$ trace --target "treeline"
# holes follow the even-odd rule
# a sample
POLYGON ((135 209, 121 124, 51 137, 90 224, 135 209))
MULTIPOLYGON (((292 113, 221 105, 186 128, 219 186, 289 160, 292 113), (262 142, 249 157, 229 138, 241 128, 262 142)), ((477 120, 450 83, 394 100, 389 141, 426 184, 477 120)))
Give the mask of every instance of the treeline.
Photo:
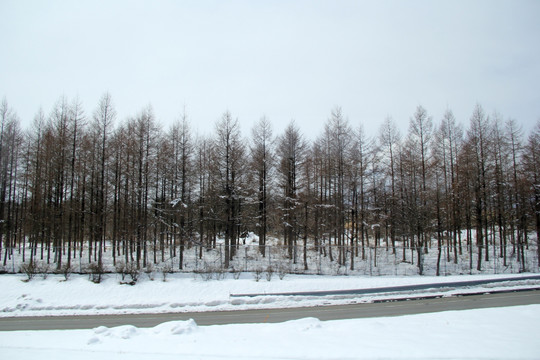
POLYGON ((242 136, 238 121, 227 111, 219 119, 211 136, 194 136, 186 113, 166 130, 158 124, 150 106, 124 121, 119 121, 110 95, 105 93, 91 114, 86 114, 79 101, 60 98, 48 115, 39 110, 30 129, 21 129, 17 115, 4 98, 0 108, 0 255, 4 263, 17 251, 27 263, 40 260, 55 264, 58 270, 80 256, 101 264, 104 251, 112 251, 113 262, 121 261, 142 267, 174 257, 182 270, 184 251, 197 246, 200 252, 216 247, 217 240, 224 238, 225 269, 249 231, 259 236, 259 250, 264 257, 268 237, 278 238, 292 259, 294 249, 303 248, 303 262, 307 268, 307 248, 315 249, 339 264, 345 264, 348 257, 365 259, 367 246, 386 246, 389 251, 414 250, 419 271, 423 272, 423 256, 429 251, 438 251, 440 264, 443 246, 447 261, 457 262, 460 254, 468 252, 478 271, 494 252, 506 263, 508 256, 517 256, 523 265, 530 232, 540 235, 540 122, 526 139, 514 120, 503 121, 499 115, 488 116, 479 104, 473 109, 467 129, 463 129, 449 109, 436 122, 421 105, 410 117, 408 133, 402 135, 391 118, 384 119, 378 136, 370 139, 358 124, 352 125, 337 107, 332 111, 318 138, 310 143, 292 121, 281 134, 274 135, 270 121, 264 117, 255 123, 248 136, 242 136))

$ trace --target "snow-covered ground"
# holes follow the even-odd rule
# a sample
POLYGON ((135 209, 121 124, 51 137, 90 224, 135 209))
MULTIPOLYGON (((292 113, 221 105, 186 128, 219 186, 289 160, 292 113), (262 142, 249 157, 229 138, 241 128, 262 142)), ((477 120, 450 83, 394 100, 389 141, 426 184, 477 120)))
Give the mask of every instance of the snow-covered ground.
POLYGON ((194 321, 172 322, 165 323, 152 328, 137 328, 129 325, 112 328, 100 327, 90 330, 0 332, 0 351, 2 359, 47 359, 64 360, 124 359, 134 360, 145 359, 337 359, 538 359, 540 355, 537 325, 540 321, 540 305, 460 311, 454 311, 408 316, 332 321, 322 322, 312 317, 278 324, 243 324, 208 326, 198 326, 194 321))
MULTIPOLYGON (((92 283, 85 275, 72 275, 67 282, 62 275, 50 275, 45 279, 37 277, 27 283, 25 275, 0 275, 0 317, 54 315, 148 313, 206 311, 309 306, 368 302, 376 299, 408 296, 412 294, 393 293, 365 295, 301 296, 276 296, 234 297, 230 294, 260 294, 328 290, 364 289, 416 284, 519 277, 521 275, 483 275, 436 277, 423 276, 395 277, 327 276, 307 275, 287 275, 281 281, 276 274, 268 281, 263 273, 260 280, 256 282, 252 273, 242 273, 239 279, 230 274, 226 274, 224 279, 207 281, 197 274, 170 274, 164 282, 160 276, 151 281, 145 274, 135 285, 122 284, 119 274, 107 274, 100 284, 92 283)), ((501 288, 525 288, 531 286, 540 287, 540 280, 528 280, 519 282, 501 283, 470 288, 446 288, 417 291, 414 295, 450 295, 457 292, 478 292, 488 288, 492 291, 501 288)))
MULTIPOLYGON (((129 325, 113 328, 100 327, 90 330, 28 331, 0 332, 0 357, 7 359, 26 359, 45 358, 86 360, 101 357, 107 359, 270 359, 520 359, 538 359, 540 355, 537 326, 540 321, 540 305, 445 312, 397 317, 327 321, 310 318, 275 324, 245 324, 198 326, 193 320, 164 323, 153 328, 137 328, 129 325)), ((234 297, 230 294, 279 293, 301 291, 354 289, 515 277, 520 275, 489 275, 430 277, 381 277, 290 275, 281 280, 275 275, 268 282, 264 275, 256 282, 253 274, 244 273, 237 279, 230 273, 220 280, 204 280, 200 275, 172 274, 164 281, 158 276, 153 281, 145 276, 135 285, 122 284, 119 275, 109 274, 99 285, 89 281, 88 276, 74 275, 67 281, 60 275, 50 275, 45 279, 38 277, 26 283, 23 275, 0 275, 0 317, 45 315, 146 313, 250 309, 368 302, 375 299, 408 296, 412 294, 392 294, 333 296, 274 296, 234 297)), ((468 288, 447 288, 424 290, 411 295, 449 295, 454 293, 540 286, 540 280, 527 280, 468 288)))

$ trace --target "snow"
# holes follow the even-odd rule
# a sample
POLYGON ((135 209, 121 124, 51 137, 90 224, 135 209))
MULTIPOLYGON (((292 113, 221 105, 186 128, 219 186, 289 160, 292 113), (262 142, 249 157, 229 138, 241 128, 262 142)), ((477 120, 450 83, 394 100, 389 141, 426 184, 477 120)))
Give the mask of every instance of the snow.
MULTIPOLYGON (((537 325, 540 321, 540 305, 510 307, 446 312, 393 317, 326 321, 310 318, 274 324, 265 323, 200 326, 193 320, 166 322, 152 328, 138 328, 129 324, 111 328, 102 326, 85 330, 17 331, 0 332, 0 351, 2 358, 25 359, 45 358, 86 360, 98 357, 122 359, 309 359, 538 359, 540 344, 537 340, 537 325)), ((354 303, 401 296, 448 295, 458 292, 473 292, 538 287, 539 280, 523 280, 466 288, 429 289, 411 294, 389 294, 338 296, 267 296, 263 294, 301 291, 354 289, 515 277, 520 275, 489 275, 430 277, 387 277, 288 275, 282 280, 277 277, 255 281, 253 274, 244 273, 237 279, 229 273, 220 280, 205 280, 196 274, 170 274, 165 281, 157 277, 153 281, 146 276, 134 285, 122 284, 120 276, 109 273, 99 285, 82 275, 73 275, 67 282, 61 275, 50 275, 45 279, 38 277, 26 282, 23 275, 0 275, 0 317, 52 315, 150 313, 289 307, 354 303), (230 297, 239 293, 264 295, 251 297, 230 297)))
MULTIPOLYGON (((237 280, 233 274, 224 274, 221 280, 204 280, 200 274, 169 274, 165 282, 160 276, 151 281, 145 274, 135 285, 122 284, 121 276, 109 273, 99 285, 89 281, 88 276, 74 274, 66 281, 62 275, 50 275, 45 279, 37 277, 30 281, 25 281, 25 275, 0 275, 0 317, 63 315, 150 313, 239 310, 265 308, 275 308, 340 304, 367 302, 379 299, 407 296, 412 294, 388 293, 365 295, 305 296, 276 296, 232 297, 231 294, 262 294, 330 290, 364 289, 419 284, 519 277, 521 275, 484 275, 433 277, 428 276, 390 277, 292 275, 287 275, 282 280, 275 274, 268 282, 265 274, 256 282, 252 273, 241 273, 237 280)), ((445 296, 460 292, 494 291, 498 289, 540 287, 540 280, 527 280, 508 283, 503 283, 463 289, 447 288, 417 291, 412 295, 440 295, 445 296)))
POLYGON ((109 359, 211 359, 476 359, 537 359, 540 352, 540 344, 537 340, 537 325, 540 321, 540 304, 502 308, 456 311, 395 317, 331 321, 320 321, 314 318, 308 318, 276 324, 245 324, 198 326, 193 320, 169 322, 150 328, 138 328, 128 325, 111 328, 99 327, 92 330, 26 331, 0 332, 0 347, 3 359, 27 359, 44 358, 89 360, 98 357, 109 359))

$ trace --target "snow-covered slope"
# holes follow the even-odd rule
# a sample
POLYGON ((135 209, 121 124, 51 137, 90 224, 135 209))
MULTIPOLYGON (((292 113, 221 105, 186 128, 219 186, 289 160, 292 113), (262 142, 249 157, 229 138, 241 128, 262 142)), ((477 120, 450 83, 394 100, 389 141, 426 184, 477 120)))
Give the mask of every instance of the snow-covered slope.
MULTIPOLYGON (((134 285, 121 284, 119 275, 107 275, 99 285, 89 281, 87 276, 74 275, 67 281, 60 275, 51 275, 44 279, 38 277, 26 283, 23 275, 0 275, 0 317, 54 315, 87 314, 156 313, 220 310, 238 310, 245 309, 308 306, 365 302, 371 301, 376 298, 392 298, 411 295, 391 293, 371 295, 329 296, 320 297, 310 296, 293 297, 283 296, 230 297, 231 294, 276 293, 303 291, 355 289, 473 280, 516 277, 520 275, 487 275, 432 277, 409 276, 405 277, 318 276, 314 275, 288 275, 281 281, 276 275, 268 282, 264 276, 256 282, 252 273, 243 273, 238 280, 228 273, 224 279, 206 281, 196 274, 174 274, 169 276, 165 282, 157 276, 153 281, 145 276, 134 285)), ((491 290, 502 287, 524 288, 530 286, 540 286, 540 280, 528 280, 514 283, 499 283, 495 285, 456 290, 451 288, 424 290, 416 295, 449 295, 456 292, 491 290)))

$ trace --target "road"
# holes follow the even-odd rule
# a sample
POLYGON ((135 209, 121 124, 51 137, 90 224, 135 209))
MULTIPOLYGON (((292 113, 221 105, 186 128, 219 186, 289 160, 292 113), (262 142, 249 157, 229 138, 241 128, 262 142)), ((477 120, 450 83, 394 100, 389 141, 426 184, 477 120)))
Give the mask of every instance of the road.
POLYGON ((356 289, 338 290, 316 291, 291 292, 285 293, 265 293, 243 294, 231 294, 231 297, 281 296, 316 296, 339 295, 361 295, 381 293, 402 292, 409 292, 430 289, 452 288, 473 287, 483 285, 507 282, 511 282, 529 280, 540 280, 540 275, 528 275, 524 276, 506 278, 486 279, 436 283, 419 284, 374 288, 356 289))
POLYGON ((307 317, 315 317, 321 320, 334 320, 358 318, 407 315, 452 310, 461 310, 522 305, 535 304, 540 304, 540 290, 464 296, 376 303, 365 303, 346 305, 297 308, 210 312, 185 313, 146 314, 106 315, 63 316, 47 317, 26 317, 0 318, 0 331, 25 330, 89 329, 101 326, 111 327, 129 324, 139 327, 152 327, 167 321, 194 319, 198 325, 212 325, 238 323, 247 323, 280 322, 307 317))

